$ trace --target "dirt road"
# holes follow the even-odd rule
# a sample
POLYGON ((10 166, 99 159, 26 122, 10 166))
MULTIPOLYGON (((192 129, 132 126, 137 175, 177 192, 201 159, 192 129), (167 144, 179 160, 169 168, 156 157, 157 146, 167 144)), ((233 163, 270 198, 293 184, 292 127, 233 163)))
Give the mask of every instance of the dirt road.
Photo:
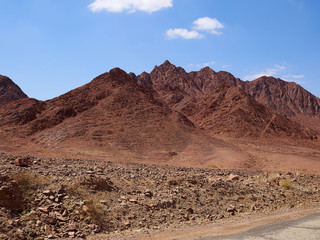
POLYGON ((227 235, 212 237, 199 238, 196 240, 254 240, 271 240, 288 240, 286 239, 295 240, 318 240, 320 237, 320 213, 314 213, 298 219, 279 222, 269 224, 257 227, 249 230, 245 232, 233 235, 227 235))

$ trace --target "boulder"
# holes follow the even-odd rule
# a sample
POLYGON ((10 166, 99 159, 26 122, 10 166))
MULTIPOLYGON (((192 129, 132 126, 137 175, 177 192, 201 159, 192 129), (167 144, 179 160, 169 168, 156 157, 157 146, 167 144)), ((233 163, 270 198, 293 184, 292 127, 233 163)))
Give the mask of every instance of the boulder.
POLYGON ((29 167, 27 166, 31 165, 31 163, 28 158, 18 157, 20 158, 16 158, 14 162, 16 166, 25 167, 29 167))
POLYGON ((229 176, 229 180, 234 181, 239 180, 239 175, 231 174, 229 176))
POLYGON ((0 206, 16 212, 20 211, 24 209, 23 204, 23 200, 22 191, 16 181, 7 176, 0 176, 0 206))

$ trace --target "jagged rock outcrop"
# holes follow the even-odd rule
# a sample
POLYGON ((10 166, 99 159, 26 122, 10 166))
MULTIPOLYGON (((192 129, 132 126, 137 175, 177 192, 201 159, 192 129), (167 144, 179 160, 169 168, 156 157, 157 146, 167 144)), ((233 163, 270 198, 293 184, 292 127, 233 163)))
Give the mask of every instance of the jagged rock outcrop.
POLYGON ((230 86, 227 84, 220 84, 215 87, 214 91, 206 95, 196 103, 191 103, 182 109, 183 113, 198 126, 203 129, 208 133, 213 134, 223 134, 229 137, 243 138, 247 137, 256 139, 259 138, 276 138, 283 139, 287 138, 304 139, 317 139, 316 132, 305 128, 298 124, 278 114, 257 101, 251 96, 239 88, 234 86, 230 86))
POLYGON ((297 84, 292 82, 288 82, 271 77, 262 77, 253 81, 243 81, 229 73, 224 71, 216 72, 208 67, 201 69, 200 71, 187 73, 183 68, 175 66, 166 60, 162 65, 156 66, 150 74, 144 73, 136 77, 138 84, 152 92, 157 99, 167 104, 175 110, 180 111, 186 107, 200 102, 210 94, 215 91, 216 87, 222 84, 226 84, 240 88, 253 97, 258 102, 264 105, 274 111, 278 114, 296 121, 305 126, 320 131, 320 99, 315 96, 297 84))
POLYGON ((34 142, 47 146, 56 145, 68 141, 74 144, 78 141, 88 145, 92 144, 107 149, 124 149, 130 151, 146 151, 150 148, 168 151, 172 148, 177 149, 184 146, 188 143, 189 136, 195 128, 187 118, 178 112, 173 111, 153 98, 153 96, 137 85, 127 73, 117 68, 97 77, 89 83, 56 98, 44 102, 33 99, 21 99, 0 108, 0 131, 7 132, 4 137, 10 140, 10 136, 24 138, 30 135, 34 142))
POLYGON ((287 82, 282 80, 278 78, 264 76, 250 82, 246 82, 243 89, 252 96, 258 101, 263 104, 274 110, 280 114, 288 116, 294 116, 298 114, 302 114, 308 116, 316 116, 320 117, 320 99, 315 96, 303 88, 299 85, 293 82, 287 82))

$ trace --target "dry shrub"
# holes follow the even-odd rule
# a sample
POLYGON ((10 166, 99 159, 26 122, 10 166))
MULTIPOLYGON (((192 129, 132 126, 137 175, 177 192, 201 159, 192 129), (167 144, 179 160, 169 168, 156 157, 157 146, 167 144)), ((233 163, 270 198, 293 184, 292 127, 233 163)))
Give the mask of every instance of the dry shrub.
POLYGON ((104 206, 95 200, 93 199, 89 199, 91 200, 87 200, 85 205, 84 206, 85 211, 83 211, 93 219, 96 224, 101 223, 102 220, 104 215, 104 206))
POLYGON ((208 164, 207 168, 208 166, 208 168, 217 169, 219 168, 217 165, 212 163, 213 164, 208 164))
POLYGON ((96 195, 89 195, 91 196, 86 196, 88 197, 85 204, 82 209, 84 214, 92 219, 93 223, 99 226, 100 230, 102 229, 106 230, 110 229, 111 225, 110 226, 111 223, 108 214, 106 214, 106 207, 99 202, 99 197, 96 195))
POLYGON ((96 191, 111 191, 115 189, 112 187, 113 183, 108 179, 93 177, 88 177, 90 178, 85 178, 82 180, 81 180, 80 184, 85 186, 89 189, 96 191))
POLYGON ((66 184, 66 190, 68 195, 73 196, 81 196, 86 195, 86 190, 81 186, 83 185, 81 185, 79 180, 74 180, 67 183, 69 184, 66 184))
POLYGON ((41 176, 33 173, 27 172, 20 172, 15 174, 12 177, 17 183, 21 188, 22 190, 27 191, 31 191, 35 190, 40 186, 46 183, 44 177, 41 176))
POLYGON ((279 185, 280 187, 286 190, 288 190, 293 188, 293 184, 292 184, 291 180, 286 179, 282 179, 281 181, 280 179, 279 185))

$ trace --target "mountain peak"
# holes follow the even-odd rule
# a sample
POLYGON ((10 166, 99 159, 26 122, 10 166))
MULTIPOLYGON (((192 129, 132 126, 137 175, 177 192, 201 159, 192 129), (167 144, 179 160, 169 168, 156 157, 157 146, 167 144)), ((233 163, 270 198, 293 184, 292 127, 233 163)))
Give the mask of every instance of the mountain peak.
POLYGON ((122 75, 127 75, 127 73, 123 70, 120 68, 114 68, 110 70, 109 73, 109 74, 113 76, 122 75))
POLYGON ((161 65, 174 65, 172 64, 171 63, 169 60, 164 60, 166 61, 161 65))
POLYGON ((1 75, 0 76, 0 106, 10 102, 13 101, 28 97, 11 79, 5 76, 1 75))
POLYGON ((156 65, 154 69, 154 70, 159 69, 164 70, 162 71, 166 71, 170 69, 171 68, 175 68, 177 67, 173 64, 169 62, 171 61, 166 60, 164 63, 158 66, 156 65))

